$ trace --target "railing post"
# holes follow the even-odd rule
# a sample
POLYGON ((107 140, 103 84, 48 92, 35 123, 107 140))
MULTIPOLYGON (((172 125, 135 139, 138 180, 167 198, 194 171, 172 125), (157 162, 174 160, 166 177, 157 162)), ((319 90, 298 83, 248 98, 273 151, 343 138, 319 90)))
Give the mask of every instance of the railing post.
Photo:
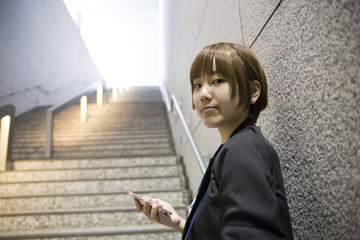
POLYGON ((97 89, 97 105, 100 106, 102 105, 103 101, 103 86, 98 86, 97 89))
POLYGON ((1 118, 0 129, 0 171, 5 171, 7 168, 7 159, 9 142, 10 130, 11 119, 10 115, 7 115, 1 118))
POLYGON ((13 167, 12 156, 12 149, 13 129, 14 127, 13 120, 15 116, 15 107, 12 105, 5 105, 7 106, 0 107, 0 119, 2 119, 2 122, 0 128, 1 135, 0 145, 4 145, 0 147, 0 158, 2 158, 0 161, 0 168, 4 170, 12 169, 13 167))
POLYGON ((117 87, 113 87, 112 92, 112 99, 113 101, 117 101, 118 97, 118 95, 119 91, 117 87))
POLYGON ((45 153, 45 158, 51 158, 52 154, 52 145, 53 127, 53 111, 50 109, 48 109, 46 113, 46 136, 45 153))
POLYGON ((87 96, 85 95, 81 97, 80 104, 80 121, 82 122, 86 122, 87 118, 87 96))

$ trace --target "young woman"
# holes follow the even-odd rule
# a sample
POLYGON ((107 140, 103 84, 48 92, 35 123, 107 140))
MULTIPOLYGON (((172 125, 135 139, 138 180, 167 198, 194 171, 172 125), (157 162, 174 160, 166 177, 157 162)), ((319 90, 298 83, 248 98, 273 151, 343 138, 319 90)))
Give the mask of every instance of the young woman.
POLYGON ((277 153, 255 124, 260 113, 267 105, 267 83, 263 70, 256 57, 249 48, 232 43, 218 43, 204 48, 196 57, 191 68, 190 77, 193 105, 206 126, 210 128, 217 128, 221 137, 222 143, 211 159, 209 165, 201 183, 189 215, 186 221, 178 215, 170 204, 162 200, 146 197, 143 205, 135 199, 136 208, 152 220, 172 228, 182 233, 182 239, 293 239, 291 226, 285 191, 277 153), (164 214, 164 208, 173 211, 172 215, 164 214))

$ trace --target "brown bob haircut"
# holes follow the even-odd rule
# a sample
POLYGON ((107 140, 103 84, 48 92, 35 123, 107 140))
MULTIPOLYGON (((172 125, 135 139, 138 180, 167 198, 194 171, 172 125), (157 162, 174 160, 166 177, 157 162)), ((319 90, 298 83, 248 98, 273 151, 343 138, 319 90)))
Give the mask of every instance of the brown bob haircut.
MULTIPOLYGON (((215 61, 216 72, 221 74, 225 80, 229 82, 231 91, 232 100, 237 92, 239 95, 239 107, 243 104, 250 106, 249 111, 254 122, 256 122, 261 111, 265 109, 268 103, 267 88, 267 81, 263 70, 257 58, 250 48, 232 43, 219 43, 207 46, 201 50, 199 54, 195 58, 191 66, 190 75, 191 91, 194 92, 193 80, 202 76, 213 73, 213 65, 215 61), (259 97, 255 104, 251 104, 251 82, 256 80, 259 82, 261 86, 260 96, 259 97)), ((193 104, 193 108, 195 108, 194 103, 193 104)))

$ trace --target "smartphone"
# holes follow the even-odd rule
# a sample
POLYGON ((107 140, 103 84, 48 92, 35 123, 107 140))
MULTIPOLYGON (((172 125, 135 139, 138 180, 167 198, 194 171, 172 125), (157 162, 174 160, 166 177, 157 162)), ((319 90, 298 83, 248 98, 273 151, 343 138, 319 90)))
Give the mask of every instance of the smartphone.
MULTIPOLYGON (((127 194, 128 195, 138 200, 143 204, 144 204, 144 201, 142 197, 132 192, 128 191, 127 194)), ((165 214, 170 215, 172 215, 172 212, 168 210, 164 209, 163 209, 165 214)), ((151 207, 151 202, 150 205, 151 207)))

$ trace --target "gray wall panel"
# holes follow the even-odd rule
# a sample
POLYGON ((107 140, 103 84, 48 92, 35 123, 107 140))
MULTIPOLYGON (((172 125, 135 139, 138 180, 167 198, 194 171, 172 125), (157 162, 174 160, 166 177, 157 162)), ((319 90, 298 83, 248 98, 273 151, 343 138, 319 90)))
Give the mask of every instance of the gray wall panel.
POLYGON ((16 115, 40 105, 52 105, 82 90, 95 81, 100 80, 100 76, 80 36, 79 30, 73 22, 62 0, 38 0, 34 1, 12 0, 1 0, 0 5, 0 74, 1 94, 6 93, 35 84, 42 84, 39 88, 0 97, 0 107, 10 103, 14 105, 16 115))

